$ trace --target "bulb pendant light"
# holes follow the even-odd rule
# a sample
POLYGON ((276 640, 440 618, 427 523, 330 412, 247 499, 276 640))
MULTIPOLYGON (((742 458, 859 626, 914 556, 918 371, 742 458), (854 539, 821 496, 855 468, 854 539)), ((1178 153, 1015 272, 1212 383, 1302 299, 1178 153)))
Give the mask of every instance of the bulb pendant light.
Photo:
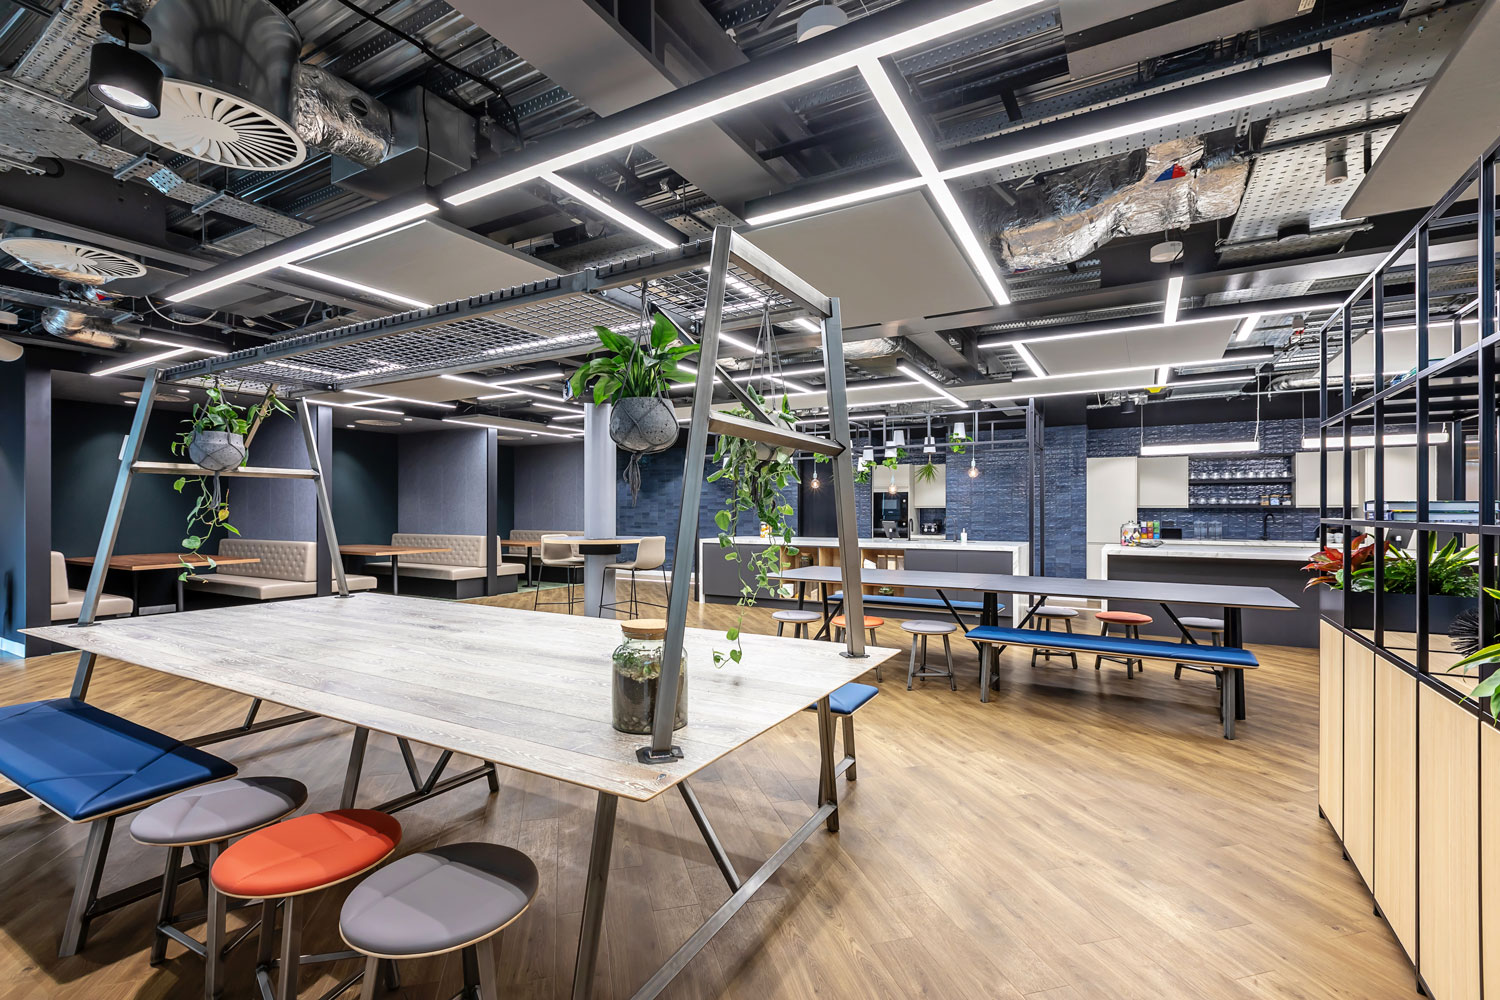
POLYGON ((971 457, 971 462, 967 474, 969 478, 974 479, 979 477, 979 471, 976 464, 976 459, 971 457))

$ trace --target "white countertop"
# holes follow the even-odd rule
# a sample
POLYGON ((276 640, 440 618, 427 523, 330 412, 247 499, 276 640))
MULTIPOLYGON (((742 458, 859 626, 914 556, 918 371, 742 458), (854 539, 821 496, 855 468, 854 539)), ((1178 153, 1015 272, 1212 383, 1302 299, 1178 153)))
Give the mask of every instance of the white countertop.
POLYGON ((1101 558, 1106 559, 1111 556, 1271 561, 1306 562, 1317 549, 1317 543, 1312 541, 1202 540, 1170 540, 1156 547, 1139 546, 1105 545, 1101 550, 1101 558))
MULTIPOLYGON (((901 551, 916 549, 991 551, 1006 551, 1013 552, 1024 550, 1028 543, 1021 541, 987 541, 971 540, 966 543, 957 539, 929 538, 918 537, 908 539, 859 538, 859 548, 866 549, 901 551)), ((838 548, 839 540, 835 537, 816 537, 794 536, 790 544, 798 548, 838 548)), ((735 536, 732 540, 737 544, 753 544, 765 542, 760 536, 735 536)), ((702 544, 717 543, 717 538, 702 538, 702 544)))

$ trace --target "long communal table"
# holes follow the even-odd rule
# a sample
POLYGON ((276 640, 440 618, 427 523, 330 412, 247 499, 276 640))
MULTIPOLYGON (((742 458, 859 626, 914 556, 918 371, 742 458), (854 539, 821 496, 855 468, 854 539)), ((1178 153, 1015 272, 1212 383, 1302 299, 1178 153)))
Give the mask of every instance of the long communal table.
POLYGON ((714 668, 711 650, 725 643, 721 632, 687 629, 689 724, 674 735, 684 757, 664 763, 641 763, 635 754, 650 738, 619 733, 611 727, 612 650, 621 641, 617 622, 583 617, 364 593, 348 598, 328 597, 189 612, 172 616, 104 621, 87 627, 55 626, 26 630, 92 657, 109 657, 354 725, 340 805, 354 806, 370 732, 395 736, 406 758, 414 790, 376 807, 393 811, 483 778, 495 789, 494 764, 512 767, 592 789, 597 799, 572 997, 590 997, 601 929, 617 807, 621 798, 645 803, 676 786, 725 878, 730 895, 718 910, 634 995, 635 1000, 654 998, 820 825, 838 830, 837 780, 830 693, 901 651, 876 647, 854 660, 834 644, 745 634, 743 663, 714 668), (818 808, 781 848, 747 877, 737 872, 688 783, 697 772, 813 704, 818 708, 820 765, 818 808), (408 744, 421 743, 443 751, 430 775, 417 773, 408 744), (486 763, 448 778, 441 777, 454 753, 486 763))
MULTIPOLYGON (((1225 646, 1243 647, 1242 610, 1296 611, 1298 605, 1270 588, 1140 581, 913 570, 863 569, 860 581, 868 586, 923 588, 937 591, 962 629, 968 627, 947 596, 947 592, 976 592, 984 595, 980 625, 998 625, 999 594, 1010 593, 1030 595, 1034 600, 1017 627, 1024 628, 1047 599, 1060 597, 1111 601, 1126 600, 1156 602, 1188 641, 1198 641, 1181 624, 1171 605, 1210 606, 1223 609, 1225 646)), ((812 566, 785 570, 773 576, 782 582, 798 584, 798 607, 805 605, 807 583, 817 583, 826 594, 828 585, 842 582, 839 567, 812 566)), ((987 703, 991 689, 999 686, 993 670, 994 655, 982 655, 980 700, 987 703)), ((1245 718, 1244 670, 1227 671, 1224 683, 1235 684, 1236 719, 1245 718)), ((829 620, 841 609, 824 601, 825 631, 829 620)), ((1274 636, 1264 640, 1274 643, 1274 636)))

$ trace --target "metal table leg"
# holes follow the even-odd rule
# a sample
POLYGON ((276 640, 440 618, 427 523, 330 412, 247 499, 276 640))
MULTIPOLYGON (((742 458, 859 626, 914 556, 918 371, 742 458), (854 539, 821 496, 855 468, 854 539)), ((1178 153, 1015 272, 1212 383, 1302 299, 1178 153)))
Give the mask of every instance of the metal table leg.
POLYGON ((571 996, 573 1000, 589 1000, 597 960, 618 798, 610 793, 600 791, 598 795, 580 931, 580 936, 571 996))
POLYGON ((175 582, 176 590, 176 610, 179 614, 185 610, 185 605, 184 582, 179 574, 175 582))
POLYGON ((356 797, 369 736, 369 729, 356 727, 353 734, 349 759, 346 770, 346 775, 340 798, 340 808, 345 809, 354 808, 356 797))
POLYGON ((399 595, 399 555, 393 553, 390 557, 391 561, 392 577, 392 596, 399 595))
POLYGON ((139 586, 140 572, 130 572, 133 608, 131 616, 136 617, 140 616, 140 610, 141 606, 139 594, 139 586))
POLYGON ((819 806, 829 805, 833 807, 826 820, 827 829, 831 832, 838 832, 839 826, 837 783, 834 742, 835 734, 830 698, 826 696, 818 701, 819 740, 820 744, 820 783, 819 806))
MULTIPOLYGON (((1238 607, 1225 607, 1224 612, 1225 630, 1224 641, 1226 646, 1243 648, 1242 609, 1238 607)), ((1242 720, 1246 718, 1246 703, 1244 681, 1245 670, 1232 670, 1226 672, 1234 676, 1223 678, 1227 687, 1233 681, 1234 690, 1235 719, 1242 720)))

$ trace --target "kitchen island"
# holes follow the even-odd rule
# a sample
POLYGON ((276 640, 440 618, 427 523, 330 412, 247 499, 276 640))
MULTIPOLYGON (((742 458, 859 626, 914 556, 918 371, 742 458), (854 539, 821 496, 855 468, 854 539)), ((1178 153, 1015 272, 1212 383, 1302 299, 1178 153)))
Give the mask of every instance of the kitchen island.
MULTIPOLYGON (((866 568, 954 571, 1011 575, 1029 573, 1030 553, 1028 543, 1020 541, 967 541, 918 537, 907 539, 859 539, 862 560, 866 568)), ((698 601, 723 603, 737 601, 741 593, 740 572, 752 554, 765 548, 768 542, 757 536, 739 536, 732 539, 738 560, 726 560, 716 538, 701 539, 697 575, 698 601)), ((799 552, 783 562, 783 570, 804 566, 840 566, 837 538, 795 536, 791 543, 799 552)), ((773 603, 796 599, 789 584, 780 593, 760 588, 756 599, 773 603)), ((937 597, 936 591, 919 588, 900 588, 899 594, 915 597, 937 597)), ((821 601, 820 589, 815 585, 808 587, 808 600, 821 601)), ((1012 613, 1025 602, 1013 596, 1009 609, 1012 613)), ((863 588, 868 595, 876 592, 876 587, 868 585, 863 588)))
MULTIPOLYGON (((1299 605, 1296 613, 1272 613, 1247 609, 1244 622, 1246 634, 1263 643, 1311 648, 1319 645, 1317 589, 1303 591, 1309 576, 1300 570, 1317 547, 1315 542, 1216 540, 1170 540, 1157 547, 1106 545, 1101 551, 1101 577, 1107 579, 1270 587, 1299 605)), ((1158 605, 1144 602, 1111 601, 1109 610, 1138 612, 1151 615, 1156 621, 1142 632, 1174 639, 1179 635, 1158 605)))

